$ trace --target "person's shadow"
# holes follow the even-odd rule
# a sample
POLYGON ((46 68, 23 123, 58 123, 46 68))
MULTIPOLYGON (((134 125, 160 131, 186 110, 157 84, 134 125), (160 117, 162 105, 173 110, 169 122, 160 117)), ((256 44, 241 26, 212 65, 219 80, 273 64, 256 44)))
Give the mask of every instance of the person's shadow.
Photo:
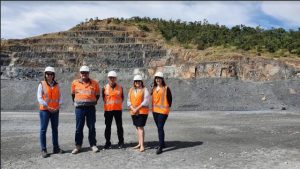
MULTIPOLYGON (((165 152, 171 151, 184 148, 188 148, 202 145, 204 143, 201 141, 190 142, 184 141, 165 141, 165 143, 166 147, 162 150, 165 152)), ((145 142, 145 150, 150 149, 156 149, 158 145, 158 142, 156 141, 152 141, 148 142, 145 142)), ((125 143, 124 146, 124 148, 131 148, 137 145, 137 143, 125 143)), ((82 147, 82 150, 81 148, 80 153, 87 152, 87 151, 91 151, 91 148, 89 147, 82 147)), ((118 145, 112 145, 112 148, 110 149, 118 149, 117 146, 118 145)), ((102 150, 103 146, 98 145, 97 147, 98 147, 100 151, 102 150)), ((73 151, 71 150, 67 150, 63 153, 70 153, 73 151)))
MULTIPOLYGON (((92 151, 91 148, 92 147, 83 147, 80 149, 80 153, 91 151, 92 151)), ((70 150, 65 150, 63 154, 67 154, 72 152, 73 150, 74 149, 70 150)), ((100 146, 97 146, 99 149, 100 151, 100 146)), ((52 155, 51 153, 50 155, 52 155)))
MULTIPOLYGON (((165 143, 166 147, 163 150, 164 152, 171 151, 184 148, 188 148, 202 145, 204 143, 201 141, 190 142, 184 141, 165 141, 165 143)), ((158 142, 156 141, 152 141, 150 142, 145 142, 145 149, 156 149, 158 145, 158 142)), ((125 146, 129 148, 130 147, 132 147, 138 144, 136 143, 131 143, 129 144, 125 144, 125 146)))

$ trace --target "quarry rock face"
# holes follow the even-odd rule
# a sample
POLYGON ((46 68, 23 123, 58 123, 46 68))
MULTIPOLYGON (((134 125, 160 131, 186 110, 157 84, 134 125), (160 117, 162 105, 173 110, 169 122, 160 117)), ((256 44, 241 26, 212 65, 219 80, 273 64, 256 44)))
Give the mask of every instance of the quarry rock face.
MULTIPOLYGON (((140 74, 146 79, 149 89, 153 82, 153 76, 156 71, 163 71, 173 92, 175 100, 173 108, 177 110, 211 110, 249 110, 253 108, 279 108, 284 104, 289 106, 290 102, 286 103, 286 98, 290 91, 299 91, 299 86, 300 71, 299 67, 288 65, 282 62, 269 59, 242 57, 235 60, 218 62, 192 62, 173 53, 171 49, 165 47, 154 39, 149 38, 146 33, 135 29, 122 26, 112 26, 108 24, 103 26, 96 26, 92 24, 97 21, 91 21, 67 31, 42 35, 38 37, 16 40, 7 40, 1 43, 1 109, 36 109, 37 105, 35 95, 38 82, 43 79, 43 71, 46 66, 54 66, 56 71, 56 78, 64 89, 66 97, 66 109, 70 110, 72 106, 69 90, 70 84, 74 79, 79 77, 79 68, 83 65, 89 66, 91 70, 91 77, 104 84, 108 71, 113 70, 118 72, 118 78, 126 88, 130 87, 134 74, 140 74), (275 94, 273 86, 266 88, 262 81, 280 81, 284 82, 276 82, 280 91, 275 94), (260 91, 265 89, 269 94, 269 99, 261 103, 260 91), (4 99, 7 95, 11 95, 11 99, 4 99), (281 88, 281 85, 292 88, 281 88), (235 102, 241 102, 240 106, 235 102)), ((299 102, 299 92, 292 96, 299 102)))

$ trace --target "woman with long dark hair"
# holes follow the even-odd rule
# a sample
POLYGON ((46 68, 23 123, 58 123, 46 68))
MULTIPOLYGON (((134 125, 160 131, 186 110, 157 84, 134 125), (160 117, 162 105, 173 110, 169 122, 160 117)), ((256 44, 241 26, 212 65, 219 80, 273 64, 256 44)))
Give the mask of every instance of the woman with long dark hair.
POLYGON ((56 153, 63 153, 64 151, 60 149, 58 141, 58 134, 59 112, 60 106, 62 103, 62 97, 58 83, 55 80, 55 71, 53 67, 46 67, 44 73, 45 73, 44 78, 44 80, 39 83, 37 94, 37 99, 40 105, 39 104, 40 113, 39 111, 40 119, 40 135, 41 153, 43 158, 45 158, 49 156, 47 152, 46 143, 46 134, 49 121, 50 119, 52 131, 53 151, 54 155, 56 153))
POLYGON ((157 72, 155 75, 153 88, 152 91, 152 108, 154 120, 156 124, 158 130, 159 144, 157 148, 156 154, 161 154, 166 146, 165 143, 165 139, 164 126, 169 114, 171 105, 172 103, 172 96, 171 92, 169 88, 166 84, 164 80, 164 77, 162 72, 157 72))

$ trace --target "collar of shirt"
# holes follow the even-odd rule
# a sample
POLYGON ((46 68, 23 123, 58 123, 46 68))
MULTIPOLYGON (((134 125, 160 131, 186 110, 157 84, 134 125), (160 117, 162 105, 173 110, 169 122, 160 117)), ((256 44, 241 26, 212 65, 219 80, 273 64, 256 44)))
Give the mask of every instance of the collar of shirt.
POLYGON ((87 80, 89 81, 85 82, 81 79, 79 79, 79 82, 82 83, 91 83, 91 80, 89 79, 87 80))
POLYGON ((47 82, 50 87, 52 87, 57 83, 53 80, 51 83, 47 82))
POLYGON ((115 84, 111 86, 109 83, 109 86, 114 89, 117 85, 116 82, 115 84))

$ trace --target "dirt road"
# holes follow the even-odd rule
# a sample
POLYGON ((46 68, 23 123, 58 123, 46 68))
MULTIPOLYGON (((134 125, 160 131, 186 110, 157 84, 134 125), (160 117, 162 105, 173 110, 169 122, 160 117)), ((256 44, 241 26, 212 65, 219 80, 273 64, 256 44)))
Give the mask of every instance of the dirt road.
MULTIPOLYGON (((136 134, 130 118, 127 112, 123 112, 123 118, 124 136, 126 144, 126 148, 121 150, 116 148, 108 150, 102 150, 96 154, 91 152, 88 144, 87 135, 87 128, 84 129, 84 152, 74 155, 70 153, 74 147, 75 117, 73 113, 69 112, 63 112, 60 114, 59 137, 61 148, 68 152, 61 155, 56 154, 44 159, 40 157, 39 142, 39 119, 38 112, 1 112, 1 168, 10 168, 15 169, 20 168, 45 169, 84 168, 88 169, 99 168, 110 169, 119 168, 126 169, 141 168, 145 169, 150 168, 176 168, 180 169, 184 168, 189 169, 193 168, 197 169, 202 168, 263 168, 267 169, 274 168, 283 169, 294 168, 300 168, 300 111, 260 111, 230 112, 222 111, 218 112, 210 111, 204 111, 202 112, 171 112, 165 127, 167 147, 162 155, 156 155, 154 147, 157 143, 157 131, 151 113, 149 116, 147 124, 145 128, 146 136, 146 151, 142 153, 130 148, 136 144, 136 134)), ((102 148, 104 143, 104 121, 103 112, 97 111, 97 116, 96 129, 99 148, 102 148)), ((51 127, 49 124, 47 135, 48 152, 52 152, 51 131, 51 127)), ((118 143, 117 137, 115 123, 113 123, 112 132, 112 144, 118 143)))

